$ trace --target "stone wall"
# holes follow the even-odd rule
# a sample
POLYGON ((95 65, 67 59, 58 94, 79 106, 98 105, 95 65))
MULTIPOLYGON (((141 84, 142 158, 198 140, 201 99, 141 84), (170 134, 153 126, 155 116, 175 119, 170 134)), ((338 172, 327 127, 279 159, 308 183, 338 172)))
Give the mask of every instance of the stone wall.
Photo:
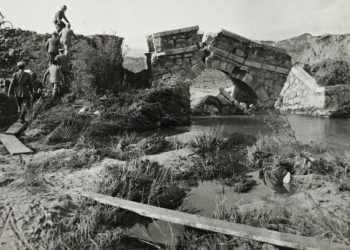
POLYGON ((322 115, 327 115, 323 111, 325 104, 324 88, 318 86, 315 79, 305 72, 302 68, 297 66, 293 67, 288 76, 284 86, 276 103, 276 108, 281 110, 299 114, 322 115))
POLYGON ((279 48, 259 43, 240 36, 223 29, 209 44, 208 50, 210 51, 210 55, 206 59, 206 67, 221 70, 227 74, 232 78, 236 88, 235 98, 241 102, 251 102, 240 96, 252 96, 252 99, 256 98, 257 103, 263 106, 273 106, 281 90, 289 72, 292 66, 290 56, 286 54, 284 50, 279 48), (239 91, 242 94, 238 95, 239 91))
POLYGON ((199 44, 203 35, 197 33, 200 27, 196 26, 191 27, 155 33, 147 37, 148 47, 149 45, 149 52, 153 52, 153 59, 152 70, 154 79, 157 79, 169 76, 172 74, 177 74, 189 78, 195 78, 205 67, 204 63, 202 62, 203 52, 199 50, 199 44))
POLYGON ((285 84, 276 103, 275 107, 281 111, 316 116, 331 116, 342 115, 348 113, 350 109, 350 85, 339 85, 324 87, 319 86, 316 80, 300 67, 294 66, 288 76, 285 84))

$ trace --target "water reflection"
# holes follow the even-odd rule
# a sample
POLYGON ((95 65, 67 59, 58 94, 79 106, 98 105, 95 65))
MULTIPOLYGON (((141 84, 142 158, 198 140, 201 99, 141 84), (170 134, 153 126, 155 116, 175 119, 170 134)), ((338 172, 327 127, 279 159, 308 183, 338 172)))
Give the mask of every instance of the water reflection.
MULTIPOLYGON (((330 149, 338 151, 350 150, 350 120, 340 119, 330 119, 290 115, 288 119, 295 133, 298 140, 304 143, 309 143, 312 141, 324 144, 330 149)), ((263 121, 264 115, 256 115, 254 116, 233 116, 215 117, 195 118, 192 120, 193 124, 190 128, 191 133, 199 133, 208 127, 217 124, 223 125, 225 136, 235 132, 236 132, 254 135, 267 132, 263 121)))

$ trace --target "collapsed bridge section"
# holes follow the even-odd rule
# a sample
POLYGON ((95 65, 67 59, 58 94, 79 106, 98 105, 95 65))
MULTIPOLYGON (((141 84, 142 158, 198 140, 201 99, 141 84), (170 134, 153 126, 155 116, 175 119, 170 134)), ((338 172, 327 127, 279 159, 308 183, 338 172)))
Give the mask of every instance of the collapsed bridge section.
POLYGON ((261 105, 270 107, 274 105, 290 71, 292 65, 290 56, 286 54, 284 50, 279 48, 259 43, 230 32, 223 30, 215 36, 209 44, 208 49, 211 53, 206 59, 206 67, 221 70, 231 77, 235 86, 233 95, 239 102, 254 103, 254 100, 261 105))
POLYGON ((235 88, 234 87, 233 97, 240 102, 259 104, 266 107, 272 107, 275 103, 292 66, 291 57, 282 49, 276 47, 263 44, 248 39, 225 30, 223 30, 213 37, 203 40, 203 35, 198 33, 199 26, 191 27, 155 33, 147 37, 148 46, 153 58, 152 69, 154 79, 164 78, 173 74, 178 74, 192 79, 199 75, 206 68, 210 68, 220 70, 229 76, 233 81, 235 88))

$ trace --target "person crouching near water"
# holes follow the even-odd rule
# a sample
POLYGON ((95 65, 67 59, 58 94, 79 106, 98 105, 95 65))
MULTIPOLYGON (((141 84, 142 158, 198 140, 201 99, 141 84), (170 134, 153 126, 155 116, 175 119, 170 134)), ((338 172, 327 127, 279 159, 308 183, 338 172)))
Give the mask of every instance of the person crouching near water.
POLYGON ((32 86, 31 78, 30 74, 24 71, 25 66, 25 62, 21 62, 17 63, 18 71, 14 73, 12 77, 12 81, 9 87, 8 94, 8 96, 10 96, 12 91, 16 99, 17 106, 19 114, 19 120, 23 123, 25 123, 25 117, 27 110, 30 105, 30 100, 33 93, 32 86))
POLYGON ((49 83, 53 85, 52 95, 54 98, 58 96, 60 93, 61 88, 64 84, 65 86, 65 81, 61 68, 58 64, 57 60, 53 60, 51 65, 48 68, 44 76, 43 80, 43 84, 46 85, 46 81, 48 76, 49 76, 49 83))

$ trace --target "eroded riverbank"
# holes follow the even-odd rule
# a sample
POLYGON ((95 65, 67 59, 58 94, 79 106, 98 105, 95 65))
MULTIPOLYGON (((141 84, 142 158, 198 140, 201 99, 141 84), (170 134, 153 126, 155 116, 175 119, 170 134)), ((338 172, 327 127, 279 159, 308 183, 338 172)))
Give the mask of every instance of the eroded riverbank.
MULTIPOLYGON (((327 239, 340 243, 348 242, 347 230, 349 226, 348 216, 350 200, 348 183, 349 177, 347 155, 330 153, 322 144, 303 145, 296 142, 278 120, 271 129, 260 117, 230 117, 213 120, 195 119, 191 131, 177 134, 173 131, 163 131, 168 137, 154 135, 146 138, 131 134, 120 135, 103 144, 82 142, 70 149, 53 150, 23 157, 1 156, 3 176, 9 181, 2 185, 2 217, 5 218, 9 207, 13 208, 15 218, 26 239, 37 248, 46 249, 64 248, 65 245, 72 249, 79 244, 87 249, 97 247, 114 249, 116 245, 136 249, 164 248, 195 249, 202 247, 209 249, 227 243, 230 248, 245 246, 249 249, 263 248, 264 244, 201 232, 165 222, 153 221, 122 210, 98 204, 79 198, 79 191, 93 191, 136 201, 221 219, 286 232, 327 239), (282 183, 287 171, 293 175, 290 183, 282 183), (259 122, 266 124, 265 130, 257 131, 257 127, 263 128, 259 122), (242 131, 249 135, 240 134, 235 131, 242 131), (339 226, 335 231, 334 223, 339 226), (20 199, 20 204, 13 202, 20 199)), ((17 237, 9 230, 6 235, 7 245, 16 242, 17 237)))

